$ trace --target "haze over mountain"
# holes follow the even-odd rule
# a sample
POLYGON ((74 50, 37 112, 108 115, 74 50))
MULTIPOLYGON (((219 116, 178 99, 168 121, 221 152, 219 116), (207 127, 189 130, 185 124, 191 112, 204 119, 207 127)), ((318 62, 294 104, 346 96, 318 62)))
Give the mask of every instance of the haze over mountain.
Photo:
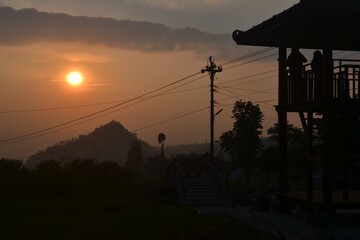
MULTIPOLYGON (((79 135, 78 137, 59 142, 53 146, 48 147, 48 148, 33 155, 27 160, 27 166, 34 167, 40 163, 47 160, 53 160, 60 161, 65 163, 74 159, 94 159, 98 161, 114 161, 121 165, 125 163, 127 158, 127 154, 133 141, 138 140, 137 136, 126 129, 119 122, 114 121, 99 127, 90 133, 85 135, 79 135)), ((144 156, 156 155, 155 149, 145 142, 140 140, 144 156)))
MULTIPOLYGON (((61 141, 52 146, 47 147, 47 149, 41 151, 29 157, 26 164, 30 168, 35 167, 43 161, 52 160, 60 161, 66 163, 75 159, 93 159, 100 162, 105 161, 112 161, 116 162, 121 166, 125 164, 129 150, 133 141, 138 140, 140 141, 144 157, 150 157, 160 153, 160 148, 156 146, 151 146, 146 142, 139 139, 135 134, 130 132, 120 123, 116 121, 112 121, 97 128, 93 131, 87 134, 82 134, 78 136, 67 140, 61 141)), ((190 154, 188 153, 203 154, 209 151, 209 143, 197 143, 184 145, 186 144, 167 146, 165 144, 165 155, 169 158, 181 154, 190 154)), ((217 143, 216 148, 216 152, 221 148, 217 143)))

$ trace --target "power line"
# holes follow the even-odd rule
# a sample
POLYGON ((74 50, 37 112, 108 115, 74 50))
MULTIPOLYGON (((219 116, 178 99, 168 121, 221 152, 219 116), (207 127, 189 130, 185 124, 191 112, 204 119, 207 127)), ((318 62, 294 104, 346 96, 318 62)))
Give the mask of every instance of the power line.
MULTIPOLYGON (((229 109, 233 110, 233 107, 230 107, 234 105, 224 104, 217 104, 220 106, 225 107, 229 109)), ((262 116, 266 119, 272 120, 276 122, 278 120, 264 115, 262 116)), ((252 102, 252 103, 262 105, 257 102, 252 102)))
MULTIPOLYGON (((226 96, 235 98, 236 99, 241 99, 241 97, 245 97, 251 100, 252 101, 258 102, 259 100, 249 97, 250 94, 246 95, 239 95, 231 91, 224 89, 223 90, 228 92, 233 95, 229 95, 224 93, 219 93, 226 96)), ((273 106, 271 105, 266 104, 266 102, 263 102, 263 107, 273 110, 274 110, 273 106), (266 106, 267 105, 269 106, 266 106)), ((275 101, 277 100, 275 99, 274 99, 275 101)))
POLYGON ((261 60, 277 55, 279 54, 277 53, 273 53, 275 54, 272 54, 262 57, 252 60, 246 62, 231 66, 227 68, 222 69, 225 71, 236 67, 237 67, 247 64, 255 62, 261 60))
MULTIPOLYGON (((210 107, 205 107, 198 109, 181 115, 156 123, 143 127, 133 130, 129 131, 129 132, 124 134, 120 134, 114 135, 110 137, 103 138, 99 140, 88 142, 85 144, 83 144, 76 147, 82 147, 87 145, 94 144, 94 143, 117 137, 119 137, 123 136, 127 134, 139 132, 156 126, 173 121, 177 120, 181 118, 188 117, 186 116, 192 115, 205 110, 209 108, 210 107)), ((17 141, 16 142, 24 141, 26 139, 22 139, 17 141)), ((5 144, 0 144, 0 145, 4 145, 5 144)), ((30 157, 29 155, 28 157, 30 157)))
POLYGON ((121 103, 115 105, 87 115, 78 118, 67 122, 50 127, 19 136, 6 139, 0 140, 0 143, 2 143, 22 138, 41 133, 45 132, 61 127, 80 121, 85 119, 105 112, 115 108, 131 102, 145 97, 149 95, 169 87, 186 80, 199 74, 201 73, 199 71, 198 73, 192 74, 186 77, 166 85, 149 92, 133 98, 121 103))
MULTIPOLYGON (((70 106, 56 107, 43 108, 31 109, 10 110, 8 110, 0 111, 0 114, 24 113, 37 112, 50 111, 63 110, 80 108, 97 106, 110 104, 129 101, 129 99, 127 100, 122 100, 105 102, 99 103, 87 104, 70 106)), ((206 88, 209 86, 207 84, 206 86, 202 86, 196 87, 189 89, 180 90, 180 91, 167 92, 163 94, 159 94, 159 96, 164 96, 176 94, 206 88)), ((177 87, 180 87, 184 86, 191 83, 191 82, 189 82, 181 85, 177 87)), ((202 78, 205 76, 201 76, 203 77, 195 79, 192 82, 193 82, 202 78)))
POLYGON ((203 111, 207 109, 209 109, 208 105, 207 107, 204 107, 185 114, 180 115, 176 117, 153 124, 131 131, 132 132, 136 132, 140 131, 156 126, 173 121, 178 119, 181 118, 197 113, 203 111))
POLYGON ((228 86, 225 87, 225 86, 220 87, 223 89, 230 89, 244 91, 254 93, 263 93, 272 94, 276 94, 278 93, 271 92, 269 91, 276 90, 279 88, 274 88, 267 90, 254 90, 246 89, 238 88, 234 88, 230 86, 226 87, 228 86))
MULTIPOLYGON (((129 99, 125 100, 120 100, 104 102, 88 104, 77 105, 71 106, 51 107, 45 108, 21 109, 19 110, 6 110, 0 111, 0 114, 22 113, 36 112, 49 111, 63 110, 80 108, 97 106, 106 105, 117 103, 121 104, 134 100, 132 99, 129 99)), ((254 56, 267 52, 274 49, 275 48, 266 48, 268 49, 261 50, 257 52, 225 62, 225 65, 254 56)), ((272 72, 277 71, 278 70, 273 70, 248 76, 224 82, 224 83, 241 80, 261 75, 272 72)), ((193 89, 185 90, 176 92, 163 94, 163 96, 168 95, 184 92, 195 90, 195 89, 196 88, 193 89)), ((231 68, 240 66, 246 64, 254 62, 252 61, 235 66, 232 66, 231 68)), ((208 87, 209 86, 204 86, 202 87, 198 87, 197 89, 208 87)), ((257 81, 262 80, 264 79, 260 79, 258 80, 254 80, 257 81)), ((136 98, 140 98, 142 97, 138 97, 136 98)), ((180 87, 184 85, 179 86, 180 87)), ((276 76, 278 75, 273 75, 276 76)))
MULTIPOLYGON (((229 90, 227 88, 221 87, 216 87, 219 89, 227 92, 231 94, 233 95, 231 96, 237 96, 234 98, 246 97, 252 95, 254 95, 260 93, 264 93, 262 92, 268 93, 268 91, 273 90, 275 89, 273 88, 268 90, 260 91, 255 91, 255 90, 250 93, 246 94, 239 94, 229 90)), ((221 94, 221 92, 217 92, 221 94)), ((251 91, 250 89, 249 91, 251 91)))
MULTIPOLYGON (((257 104, 271 102, 275 102, 278 100, 276 99, 270 99, 268 100, 262 100, 252 101, 252 103, 257 104)), ((222 106, 232 106, 235 104, 222 104, 218 103, 217 105, 222 106)))
MULTIPOLYGON (((272 70, 264 72, 251 75, 245 76, 246 77, 241 77, 234 79, 226 81, 221 82, 220 84, 230 83, 231 82, 235 82, 246 79, 254 77, 259 76, 273 72, 277 71, 279 70, 276 69, 272 70)), ((273 75, 266 77, 254 80, 252 80, 245 82, 239 83, 241 84, 233 85, 234 86, 241 85, 245 84, 262 80, 274 77, 279 75, 275 74, 277 75, 273 75)))
POLYGON ((119 109, 116 109, 110 112, 107 112, 97 116, 91 117, 93 118, 84 119, 83 121, 71 124, 72 125, 64 125, 57 128, 46 131, 40 132, 39 131, 32 134, 28 134, 28 136, 15 138, 11 140, 7 141, 0 141, 0 145, 3 145, 8 143, 12 143, 23 140, 27 140, 35 138, 46 135, 66 129, 94 120, 108 115, 141 103, 153 98, 157 97, 167 92, 169 92, 177 88, 188 84, 199 79, 204 78, 204 76, 195 79, 191 81, 185 83, 179 86, 174 87, 158 94, 144 98, 141 100, 131 104, 123 107, 119 109))
POLYGON ((225 66, 242 60, 253 57, 258 55, 275 49, 275 47, 268 47, 270 48, 263 49, 253 53, 251 53, 247 55, 231 60, 225 62, 220 64, 221 66, 225 66))
MULTIPOLYGON (((121 100, 105 102, 89 104, 78 105, 70 106, 55 107, 43 108, 28 109, 12 110, 8 110, 0 111, 0 114, 23 113, 37 112, 50 111, 63 110, 80 108, 98 106, 111 104, 116 103, 124 103, 128 101, 130 101, 130 99, 126 99, 128 100, 121 100)), ((241 80, 246 79, 253 77, 263 75, 271 72, 278 71, 276 70, 272 70, 265 72, 251 75, 234 79, 233 80, 225 81, 218 84, 222 84, 220 85, 227 83, 241 80)), ((203 86, 201 86, 193 88, 187 89, 182 90, 174 92, 167 92, 163 94, 162 94, 158 96, 163 96, 181 93, 206 88, 209 86, 207 85, 203 86)), ((271 75, 271 76, 253 80, 233 85, 229 85, 229 87, 242 85, 247 83, 259 81, 274 77, 278 75, 271 75)), ((192 82, 189 82, 181 85, 177 87, 181 87, 184 86, 192 82)), ((195 81, 205 77, 203 75, 202 77, 193 80, 195 81)))
MULTIPOLYGON (((105 113, 106 112, 110 110, 126 104, 131 102, 143 98, 153 93, 157 92, 171 86, 186 80, 199 74, 199 72, 188 76, 159 88, 145 94, 143 94, 137 97, 124 101, 113 106, 101 110, 91 114, 86 115, 82 117, 60 124, 19 136, 0 140, 0 145, 1 143, 12 142, 17 140, 29 137, 48 134, 50 130, 51 132, 54 132, 52 130, 58 129, 57 128, 65 129, 64 128, 66 125, 73 124, 73 125, 70 126, 74 126, 103 116, 121 110, 121 109, 118 109, 112 112, 105 113), (102 115, 97 117, 93 117, 102 113, 105 113, 105 114, 102 115), (73 124, 82 120, 85 120, 85 121, 83 121, 81 123, 73 124), (93 117, 90 120, 85 120, 86 119, 93 117)), ((176 87, 164 92, 163 93, 148 97, 131 105, 124 107, 126 108, 158 96, 160 96, 162 94, 166 93, 174 89, 179 88, 180 87, 190 83, 198 79, 201 79, 202 77, 196 79, 191 81, 191 82, 186 83, 176 87)), ((249 61, 229 68, 234 68, 235 67, 241 66, 241 65, 247 64, 270 56, 263 57, 256 60, 249 61)), ((229 61, 227 62, 229 64, 232 62, 232 60, 229 61)), ((257 53, 257 54, 260 54, 260 53, 257 53)), ((40 109, 37 109, 37 110, 40 110, 40 109)))
POLYGON ((120 100, 118 101, 114 101, 98 103, 91 104, 87 104, 70 106, 58 107, 40 108, 28 109, 12 110, 8 110, 0 111, 0 114, 20 113, 36 112, 49 111, 61 110, 72 109, 87 107, 90 107, 104 105, 112 104, 122 102, 129 101, 127 100, 120 100))
MULTIPOLYGON (((6 110, 0 111, 0 114, 20 113, 37 112, 48 111, 63 110, 80 108, 98 106, 111 104, 118 103, 122 103, 128 101, 132 101, 128 99, 129 100, 120 100, 88 104, 69 106, 56 107, 40 108, 29 109, 11 110, 6 110)), ((271 47, 237 58, 227 61, 220 65, 226 65, 248 58, 273 50, 274 48, 271 47)), ((277 71, 277 68, 269 71, 243 77, 235 79, 220 83, 221 84, 237 81, 245 79, 277 71)), ((195 90, 208 87, 209 86, 204 86, 180 91, 168 93, 161 95, 162 96, 170 95, 195 90)), ((241 83, 240 84, 230 85, 228 86, 231 87, 241 85, 275 77, 278 75, 270 75, 272 76, 262 78, 241 83)), ((355 53, 342 57, 344 58, 353 57, 351 56, 359 55, 360 53, 355 53)), ((347 51, 339 51, 334 53, 334 55, 341 54, 347 51)), ((233 67, 237 67, 243 65, 243 64, 239 64, 241 65, 232 66, 233 67)), ((250 62, 248 62, 244 64, 246 64, 250 62)))

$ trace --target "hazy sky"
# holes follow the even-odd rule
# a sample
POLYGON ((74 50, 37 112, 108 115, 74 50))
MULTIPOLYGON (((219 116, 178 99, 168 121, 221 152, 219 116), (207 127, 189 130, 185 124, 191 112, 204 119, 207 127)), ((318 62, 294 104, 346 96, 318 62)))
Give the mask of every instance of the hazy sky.
POLYGON ((147 21, 164 24, 171 27, 187 27, 192 26, 208 32, 221 33, 227 33, 231 32, 237 28, 242 28, 246 29, 299 2, 298 0, 269 0, 265 1, 259 0, 60 0, 0 0, 0 5, 11 6, 17 8, 35 8, 42 11, 61 12, 77 15, 93 16, 112 17, 118 19, 125 19, 141 21, 147 21))
MULTIPOLYGON (((198 72, 204 66, 209 55, 213 55, 219 64, 262 49, 236 46, 230 37, 234 29, 247 29, 299 2, 284 0, 252 1, 224 0, 175 1, 169 0, 76 0, 0 0, 0 6, 10 6, 0 8, 0 141, 17 137, 65 123, 144 94, 198 72), (84 84, 78 87, 71 87, 66 82, 66 74, 74 70, 80 71, 84 76, 84 84), (18 10, 23 8, 35 8, 31 10, 18 10)), ((161 123, 154 127, 137 132, 137 136, 153 145, 157 145, 157 133, 164 132, 167 136, 166 144, 191 143, 209 141, 209 110, 201 110, 209 105, 209 78, 195 79, 203 75, 198 75, 171 87, 188 82, 188 84, 161 95, 124 109, 114 108, 117 112, 68 128, 25 141, 16 141, 10 144, 0 144, 0 157, 26 157, 59 141, 78 136, 114 119, 120 122, 130 131, 161 123), (189 116, 167 122, 163 122, 189 113, 189 116)), ((270 56, 261 61, 235 66, 251 59, 224 66, 225 71, 217 75, 216 110, 225 109, 216 118, 216 138, 232 127, 231 107, 238 97, 258 103, 265 114, 264 131, 276 121, 276 115, 272 105, 276 104, 277 95, 276 62, 275 50, 258 55, 258 57, 270 56), (260 73, 264 74, 248 77, 260 73)))

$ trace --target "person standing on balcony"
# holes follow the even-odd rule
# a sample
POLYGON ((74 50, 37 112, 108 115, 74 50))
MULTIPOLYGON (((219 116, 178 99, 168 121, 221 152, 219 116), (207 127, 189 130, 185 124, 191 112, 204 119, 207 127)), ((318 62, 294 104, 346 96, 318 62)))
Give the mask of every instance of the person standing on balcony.
POLYGON ((297 102, 302 100, 306 100, 306 83, 302 81, 303 64, 307 62, 307 60, 303 54, 299 51, 299 48, 292 48, 291 52, 288 57, 286 61, 286 65, 287 65, 289 69, 290 89, 290 95, 291 103, 297 102))
POLYGON ((311 62, 311 66, 313 74, 314 86, 314 99, 317 100, 322 98, 322 75, 322 68, 323 58, 322 53, 318 50, 316 50, 313 55, 313 58, 311 62))

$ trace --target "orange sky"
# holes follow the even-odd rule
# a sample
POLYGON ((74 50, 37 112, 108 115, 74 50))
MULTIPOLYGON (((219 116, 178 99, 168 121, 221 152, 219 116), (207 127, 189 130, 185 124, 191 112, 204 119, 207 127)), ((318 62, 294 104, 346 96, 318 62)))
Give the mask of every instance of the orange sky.
MULTIPOLYGON (((106 19, 80 17, 76 19, 65 15, 55 15, 56 23, 59 28, 54 32, 51 25, 42 24, 39 28, 36 21, 31 26, 32 17, 37 14, 47 18, 51 15, 30 11, 16 11, 9 9, 1 9, 6 15, 16 13, 21 20, 11 21, 12 25, 0 24, 6 33, 0 39, 0 73, 0 141, 13 138, 68 122, 141 95, 198 72, 206 65, 208 56, 213 55, 218 64, 259 50, 262 48, 239 47, 231 40, 231 34, 219 35, 202 32, 194 28, 172 29, 159 24, 124 22, 106 19), (66 82, 65 76, 72 70, 80 71, 84 76, 84 84, 77 88, 70 87, 66 82), (111 33, 125 24, 134 24, 143 31, 147 29, 149 35, 136 33, 130 28, 125 28, 129 32, 126 36, 121 32, 111 33), (83 27, 73 28, 65 24, 70 19, 77 22, 83 27), (97 33, 104 27, 109 25, 109 29, 105 29, 103 35, 97 33), (94 22, 99 23, 95 32, 91 30, 94 22), (40 111, 12 112, 11 111, 43 109, 40 111), (83 34, 79 33, 85 25, 89 27, 83 34), (35 31, 26 33, 28 25, 35 31), (94 104, 86 107, 66 108, 76 106, 94 104), (161 35, 152 34, 150 28, 161 35), (49 108, 59 108, 56 110, 45 110, 49 108), (13 32, 11 25, 18 30, 13 32), (138 40, 138 36, 145 37, 138 40), (99 104, 108 102, 112 104, 99 104), (120 43, 115 40, 120 39, 120 43)), ((25 158, 57 142, 88 133, 100 125, 116 120, 122 123, 128 130, 132 131, 174 118, 209 106, 209 78, 205 73, 202 79, 193 81, 196 77, 189 79, 190 83, 163 96, 159 96, 144 102, 76 126, 32 139, 8 144, 0 144, 0 157, 25 158)), ((216 84, 218 86, 215 98, 218 104, 215 110, 225 109, 215 120, 215 140, 224 132, 232 128, 231 109, 237 99, 250 100, 259 104, 265 116, 263 124, 264 132, 276 122, 276 114, 273 107, 276 103, 277 73, 276 49, 259 55, 255 57, 224 66, 224 72, 217 74, 216 84), (235 65, 270 55, 274 56, 258 61, 235 67, 235 65), (265 72, 269 73, 249 78, 244 77, 265 72)), ((156 146, 158 132, 164 132, 167 136, 166 144, 202 143, 209 140, 209 110, 204 110, 179 119, 137 132, 138 137, 156 146)), ((298 123, 298 116, 290 115, 288 120, 298 123)))
MULTIPOLYGON (((0 64, 2 73, 1 80, 1 98, 0 107, 1 111, 54 108, 127 100, 138 96, 197 72, 205 65, 207 56, 203 58, 189 52, 157 53, 144 53, 104 47, 78 44, 38 43, 29 46, 7 47, 0 47, 1 56, 0 64), (71 70, 78 70, 85 75, 85 83, 79 88, 69 87, 64 76, 71 70)), ((78 126, 37 138, 0 147, 0 155, 6 157, 24 157, 59 141, 92 131, 93 129, 114 119, 120 122, 129 130, 134 130, 200 109, 209 105, 209 79, 205 74, 204 78, 173 91, 190 90, 185 92, 160 96, 142 103, 78 126), (203 88, 191 90, 199 87, 203 88)), ((260 78, 273 76, 277 72, 257 77, 221 84, 223 82, 249 75, 276 69, 276 63, 273 56, 272 61, 253 63, 227 70, 217 75, 216 83, 223 87, 231 86, 231 89, 219 89, 215 97, 219 103, 227 106, 217 106, 216 110, 223 108, 223 112, 216 117, 216 125, 215 138, 232 127, 231 106, 237 99, 231 95, 244 95, 245 100, 259 101, 277 99, 277 94, 259 93, 250 95, 250 90, 257 91, 277 88, 276 77, 262 80, 260 78), (232 86, 252 79, 258 81, 237 86, 232 86)), ((1 130, 2 139, 14 137, 60 124, 92 113, 113 105, 116 103, 103 105, 62 110, 1 114, 1 130)), ((138 132, 138 137, 154 145, 157 145, 157 133, 164 132, 167 136, 167 144, 190 143, 209 141, 209 112, 206 110, 187 117, 138 132)), ((261 103, 261 109, 265 114, 264 126, 265 130, 275 122, 276 116, 273 107, 274 102, 261 103)), ((215 59, 220 63, 226 59, 215 59)), ((235 44, 234 51, 238 51, 235 44)), ((269 54, 277 52, 272 50, 269 54)))

